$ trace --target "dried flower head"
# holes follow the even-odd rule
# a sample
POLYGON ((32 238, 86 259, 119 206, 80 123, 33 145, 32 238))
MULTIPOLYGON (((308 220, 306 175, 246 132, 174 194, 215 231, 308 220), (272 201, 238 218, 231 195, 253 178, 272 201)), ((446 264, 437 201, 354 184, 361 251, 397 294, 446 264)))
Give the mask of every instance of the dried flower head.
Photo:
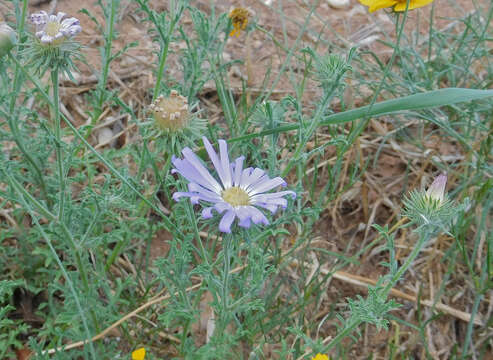
POLYGON ((79 21, 76 17, 72 17, 62 20, 67 15, 64 13, 59 11, 57 15, 48 15, 45 11, 41 11, 30 15, 30 21, 35 25, 36 29, 35 35, 39 40, 43 44, 51 46, 57 46, 78 34, 82 29, 79 21))
POLYGON ((139 348, 132 352, 132 360, 144 360, 145 358, 146 352, 145 348, 139 348))
MULTIPOLYGON (((407 4, 407 0, 359 0, 361 4, 369 7, 369 12, 373 12, 382 8, 393 7, 394 12, 402 12, 406 10, 407 4)), ((408 10, 410 10, 428 5, 435 0, 409 0, 409 5, 408 10)))
POLYGON ((318 353, 314 358, 311 359, 313 360, 329 360, 329 357, 327 355, 318 353))
POLYGON ((174 132, 182 129, 188 126, 191 116, 187 99, 179 94, 176 90, 172 90, 169 97, 165 97, 161 95, 148 107, 152 112, 156 123, 160 129, 169 132, 174 132))
POLYGON ((251 223, 268 225, 269 221, 266 217, 257 207, 263 208, 275 213, 279 207, 286 208, 288 201, 283 197, 288 196, 295 198, 296 194, 292 191, 283 191, 271 193, 267 192, 280 186, 286 186, 286 182, 281 177, 270 178, 262 169, 249 167, 243 168, 244 155, 240 157, 231 163, 229 159, 226 140, 219 140, 219 156, 214 150, 209 141, 203 136, 203 143, 219 177, 220 181, 213 177, 197 156, 188 148, 182 149, 183 159, 173 157, 172 161, 174 166, 173 173, 178 173, 188 180, 188 192, 177 192, 172 195, 175 201, 187 196, 194 205, 202 201, 213 205, 202 210, 202 217, 206 219, 213 217, 213 210, 223 215, 219 224, 219 230, 226 233, 230 233, 232 224, 235 218, 239 219, 238 225, 245 228, 249 228, 251 223))
POLYGON ((232 36, 236 35, 237 37, 240 35, 241 31, 245 29, 248 24, 248 22, 250 14, 248 10, 244 8, 235 8, 230 12, 229 17, 232 21, 233 29, 230 34, 230 36, 232 36))
POLYGON ((16 32, 9 26, 5 23, 0 23, 0 58, 7 54, 14 46, 16 42, 16 32))

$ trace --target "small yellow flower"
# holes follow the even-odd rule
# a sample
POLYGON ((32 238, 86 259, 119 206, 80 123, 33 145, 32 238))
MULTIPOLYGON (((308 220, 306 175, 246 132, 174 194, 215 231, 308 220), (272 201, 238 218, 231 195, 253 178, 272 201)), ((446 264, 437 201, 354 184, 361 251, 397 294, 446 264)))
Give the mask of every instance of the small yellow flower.
POLYGON ((323 354, 318 353, 314 358, 311 359, 313 360, 330 360, 328 356, 323 354))
MULTIPOLYGON (((406 10, 407 0, 359 0, 361 4, 369 7, 369 11, 373 12, 380 9, 390 7, 394 7, 394 11, 398 12, 402 12, 406 10)), ((428 5, 435 0, 409 0, 409 5, 408 9, 410 10, 428 5)))
POLYGON ((145 358, 146 352, 145 348, 139 348, 132 352, 132 360, 144 360, 145 358))
POLYGON ((241 30, 245 30, 246 27, 248 23, 248 19, 250 15, 250 14, 247 9, 243 8, 235 8, 230 12, 229 17, 231 20, 233 25, 233 29, 230 34, 230 36, 235 36, 233 35, 239 36, 241 32, 241 30))

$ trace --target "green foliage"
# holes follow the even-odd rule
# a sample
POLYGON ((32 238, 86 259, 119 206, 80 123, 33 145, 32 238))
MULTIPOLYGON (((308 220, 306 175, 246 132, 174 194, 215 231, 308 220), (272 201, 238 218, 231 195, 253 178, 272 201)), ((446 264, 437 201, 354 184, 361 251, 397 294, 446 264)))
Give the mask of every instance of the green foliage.
MULTIPOLYGON (((317 353, 329 353, 333 359, 349 357, 351 346, 364 341, 358 336, 366 324, 388 332, 391 318, 419 333, 420 341, 426 345, 426 326, 435 320, 418 313, 416 321, 400 319, 398 301, 389 298, 390 290, 403 280, 424 248, 445 232, 452 242, 443 259, 447 261, 447 280, 461 267, 473 290, 470 321, 456 351, 459 357, 477 357, 481 350, 473 344, 479 332, 473 322, 493 286, 493 247, 491 243, 492 178, 491 67, 487 45, 492 33, 478 11, 457 21, 464 25, 462 33, 440 31, 431 25, 424 48, 404 29, 405 19, 395 16, 398 39, 382 43, 393 50, 389 64, 361 48, 340 48, 329 42, 330 54, 317 49, 329 41, 320 34, 315 47, 301 44, 316 8, 312 5, 294 44, 284 43, 251 21, 248 34, 258 31, 269 34, 283 61, 274 81, 268 71, 254 100, 247 81, 241 96, 230 87, 231 67, 247 65, 242 59, 224 59, 231 24, 227 13, 218 13, 213 3, 207 13, 188 0, 167 1, 167 11, 158 11, 150 0, 136 0, 137 8, 129 10, 120 0, 98 0, 101 17, 81 9, 101 34, 101 66, 95 70, 98 85, 85 96, 84 112, 89 115, 89 123, 78 127, 68 119, 59 102, 59 74, 73 79, 85 51, 75 40, 58 47, 45 47, 24 27, 28 2, 11 1, 19 43, 0 64, 0 270, 0 359, 14 357, 14 350, 28 345, 38 359, 50 358, 43 350, 57 348, 55 359, 128 358, 130 350, 145 345, 150 358, 221 359, 309 359, 317 353), (271 176, 285 177, 296 196, 281 213, 267 214, 269 226, 235 227, 231 235, 218 232, 219 216, 202 220, 198 208, 185 201, 175 202, 171 195, 185 185, 171 173, 172 160, 187 145, 205 161, 207 157, 197 140, 204 134, 213 141, 223 138, 229 141, 231 158, 244 154, 247 166, 263 168, 271 176), (358 229, 347 243, 335 241, 347 233, 331 210, 348 205, 343 196, 376 181, 367 175, 389 141, 409 144, 425 154, 426 143, 434 135, 454 144, 460 156, 443 162, 430 155, 430 164, 453 175, 456 184, 440 203, 413 189, 406 198, 389 200, 383 188, 379 190, 386 206, 392 205, 393 216, 406 215, 412 223, 391 228, 375 224, 359 245, 358 229), (146 89, 147 104, 128 103, 108 86, 112 65, 137 43, 126 43, 116 52, 115 41, 125 39, 116 25, 128 11, 137 16, 157 47, 153 89, 146 89), (200 128, 171 137, 156 130, 145 106, 174 88, 188 99, 191 114, 200 120, 200 128), (368 254, 385 257, 377 284, 368 288, 368 295, 327 303, 327 292, 333 290, 332 275, 350 264, 357 268, 368 254), (95 149, 91 135, 105 108, 126 115, 141 131, 123 148, 95 149), (21 287, 43 296, 32 312, 43 321, 38 326, 18 316, 14 292, 21 287), (395 130, 379 137, 380 143, 365 143, 366 159, 359 144, 370 118, 385 121, 395 130), (213 113, 201 93, 206 83, 214 83, 221 113, 216 123, 203 126, 213 113), (76 349, 63 349, 67 344, 89 340, 139 307, 117 327, 119 340, 109 336, 76 349), (396 258, 396 236, 411 226, 408 256, 396 258), (275 98, 273 91, 283 75, 288 78, 293 90, 275 98), (344 98, 348 87, 365 105, 353 108, 344 98), (173 51, 180 69, 178 79, 167 71, 173 51), (472 64, 485 66, 485 76, 475 74, 472 64), (371 90, 371 99, 362 94, 363 87, 371 90), (52 78, 42 77, 48 69, 52 78)), ((419 172, 422 154, 410 160, 406 171, 419 172)), ((350 208, 342 221, 362 222, 350 208)), ((445 281, 438 288, 435 302, 445 291, 445 281)), ((408 193, 407 184, 399 184, 402 195, 408 193)), ((390 352, 399 353, 397 339, 390 352)), ((493 8, 490 4, 487 18, 491 20, 493 8)))

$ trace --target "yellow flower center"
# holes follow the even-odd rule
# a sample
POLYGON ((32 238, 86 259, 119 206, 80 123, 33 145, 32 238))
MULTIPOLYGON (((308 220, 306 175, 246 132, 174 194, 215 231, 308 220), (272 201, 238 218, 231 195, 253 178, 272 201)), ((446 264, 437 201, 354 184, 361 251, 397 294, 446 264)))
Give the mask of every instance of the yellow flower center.
POLYGON ((53 37, 58 34, 59 31, 61 27, 61 24, 57 22, 48 22, 45 29, 45 33, 50 36, 53 37))
POLYGON ((238 187, 232 187, 223 191, 221 195, 224 200, 228 203, 233 206, 245 206, 250 204, 250 198, 248 194, 242 189, 238 187))

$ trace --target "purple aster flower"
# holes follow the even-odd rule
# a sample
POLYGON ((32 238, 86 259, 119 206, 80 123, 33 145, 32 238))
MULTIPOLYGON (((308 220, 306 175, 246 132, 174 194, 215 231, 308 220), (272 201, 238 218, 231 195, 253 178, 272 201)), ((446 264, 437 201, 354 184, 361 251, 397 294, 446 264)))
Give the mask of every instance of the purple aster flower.
POLYGON ((30 21, 36 26, 36 37, 39 38, 41 43, 49 45, 58 45, 70 38, 78 34, 81 30, 81 28, 78 18, 72 17, 62 20, 67 15, 64 13, 59 11, 57 15, 48 15, 45 11, 41 11, 30 15, 30 21))
POLYGON ((287 200, 283 197, 289 195, 295 199, 296 195, 294 191, 267 192, 279 186, 286 186, 286 182, 281 177, 270 178, 262 169, 249 167, 243 168, 244 155, 239 157, 230 164, 226 140, 219 140, 219 156, 215 151, 208 139, 203 136, 203 143, 218 175, 220 181, 213 177, 197 156, 188 147, 182 150, 183 159, 173 157, 172 161, 175 167, 171 173, 178 173, 188 180, 188 192, 175 192, 172 197, 176 201, 183 197, 189 197, 192 204, 197 204, 201 200, 213 205, 202 209, 202 217, 206 219, 213 217, 213 210, 223 215, 219 224, 219 231, 230 234, 233 221, 238 217, 238 225, 245 228, 249 228, 251 223, 268 225, 269 221, 258 207, 263 208, 275 213, 279 206, 286 208, 287 200))

